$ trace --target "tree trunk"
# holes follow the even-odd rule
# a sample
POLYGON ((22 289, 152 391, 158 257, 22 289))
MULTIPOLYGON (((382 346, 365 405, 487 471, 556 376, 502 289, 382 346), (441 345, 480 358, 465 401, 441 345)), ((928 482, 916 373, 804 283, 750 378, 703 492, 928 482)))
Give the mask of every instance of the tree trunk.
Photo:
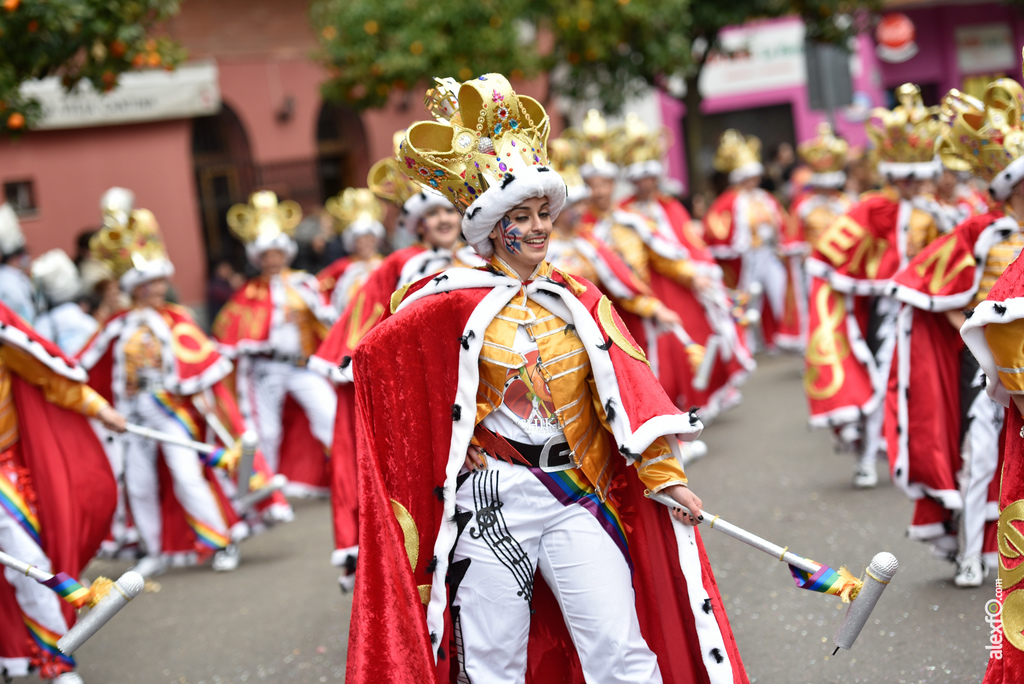
POLYGON ((710 181, 700 162, 701 146, 704 140, 703 127, 703 114, 700 107, 702 98, 698 88, 699 71, 695 74, 686 78, 686 93, 684 99, 686 110, 684 121, 684 130, 688 175, 691 197, 698 193, 708 195, 710 191, 710 181))

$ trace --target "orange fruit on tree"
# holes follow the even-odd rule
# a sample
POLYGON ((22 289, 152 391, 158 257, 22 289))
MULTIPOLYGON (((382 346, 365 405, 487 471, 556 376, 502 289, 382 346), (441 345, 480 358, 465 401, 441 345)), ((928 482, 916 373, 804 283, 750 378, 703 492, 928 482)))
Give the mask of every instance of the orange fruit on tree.
POLYGON ((25 116, 19 112, 13 112, 8 118, 7 123, 7 127, 12 130, 19 130, 25 126, 25 116))

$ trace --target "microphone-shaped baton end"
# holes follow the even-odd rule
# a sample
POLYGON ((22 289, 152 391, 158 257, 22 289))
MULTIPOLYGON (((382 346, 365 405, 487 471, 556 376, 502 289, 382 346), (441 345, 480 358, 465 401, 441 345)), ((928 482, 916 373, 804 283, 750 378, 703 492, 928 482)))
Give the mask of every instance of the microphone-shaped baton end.
POLYGON ((851 602, 844 620, 834 638, 835 645, 846 650, 850 649, 862 630, 885 588, 898 570, 898 562, 895 556, 888 552, 881 552, 875 555, 864 574, 863 585, 855 599, 851 602))
POLYGON ((58 642, 58 648, 64 654, 69 656, 75 652, 78 648, 101 628, 134 597, 141 593, 144 587, 144 578, 138 572, 128 571, 121 576, 112 586, 109 593, 69 630, 58 642))

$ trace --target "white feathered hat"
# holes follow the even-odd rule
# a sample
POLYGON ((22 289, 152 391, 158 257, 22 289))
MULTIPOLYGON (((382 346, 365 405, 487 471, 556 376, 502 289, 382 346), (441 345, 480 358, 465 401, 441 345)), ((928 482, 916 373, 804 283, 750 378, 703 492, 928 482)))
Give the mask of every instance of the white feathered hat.
POLYGON ((32 279, 51 303, 55 305, 73 301, 82 291, 82 281, 77 268, 68 255, 62 249, 51 249, 33 260, 31 269, 32 279))
POLYGON ((26 243, 17 215, 13 208, 8 202, 0 204, 0 252, 5 256, 13 254, 24 248, 26 243))

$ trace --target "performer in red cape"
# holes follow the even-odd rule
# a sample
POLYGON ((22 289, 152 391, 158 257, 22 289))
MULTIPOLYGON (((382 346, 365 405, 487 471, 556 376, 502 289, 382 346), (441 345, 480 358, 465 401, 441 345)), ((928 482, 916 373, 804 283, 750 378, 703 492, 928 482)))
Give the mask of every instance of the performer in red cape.
POLYGON ((680 313, 686 330, 710 357, 705 360, 704 376, 694 383, 691 404, 701 407, 702 420, 712 419, 722 410, 738 403, 738 389, 756 365, 747 348, 740 329, 732 314, 732 305, 722 280, 722 272, 699 235, 694 232, 690 215, 679 201, 658 191, 663 172, 662 159, 669 145, 668 130, 650 131, 634 114, 626 118, 617 156, 636 192, 619 204, 620 208, 644 217, 652 229, 640 233, 649 254, 651 270, 650 285, 656 296, 672 302, 671 306, 680 313))
MULTIPOLYGON (((124 431, 125 419, 85 383, 86 373, 5 306, 0 304, 0 487, 0 550, 49 573, 63 572, 78 578, 109 530, 117 499, 116 485, 102 447, 84 416, 98 418, 109 430, 124 431)), ((0 671, 9 676, 27 676, 31 665, 44 680, 66 684, 82 683, 71 658, 60 653, 55 644, 74 621, 74 611, 54 591, 19 572, 6 568, 0 578, 0 671)))
MULTIPOLYGON (((998 487, 992 484, 997 467, 1003 410, 984 393, 985 380, 972 354, 963 348, 958 332, 965 314, 983 301, 998 277, 1018 255, 1024 242, 1016 219, 995 208, 984 215, 970 218, 928 246, 893 277, 894 298, 904 303, 899 322, 901 345, 890 375, 886 404, 885 431, 893 480, 917 503, 908 536, 932 543, 938 556, 958 561, 954 584, 963 587, 980 586, 996 556, 994 525, 985 525, 997 518, 998 487), (930 402, 911 401, 912 396, 934 397, 930 402)), ((1024 105, 1024 88, 1010 79, 1001 79, 988 85, 984 103, 955 91, 946 96, 943 109, 953 117, 936 147, 944 166, 993 182, 1013 160, 1016 148, 1006 148, 1001 141, 1012 135, 1024 135, 1018 125, 1024 105), (1003 120, 1015 122, 1013 130, 1003 120)), ((992 192, 1002 200, 1010 188, 1000 181, 1000 189, 992 192)))
MULTIPOLYGON (((332 555, 332 564, 343 569, 339 582, 343 591, 351 591, 358 554, 358 510, 355 457, 356 453, 355 400, 350 362, 354 348, 388 310, 395 291, 421 278, 452 266, 481 264, 479 257, 459 240, 458 213, 444 196, 430 188, 422 188, 408 179, 400 169, 404 162, 388 158, 375 163, 368 176, 367 185, 378 197, 395 203, 401 210, 397 232, 419 235, 418 243, 393 253, 383 260, 361 287, 352 292, 345 310, 309 363, 311 369, 331 379, 337 385, 338 399, 332 455, 331 494, 335 549, 332 555)), ((396 147, 404 137, 404 131, 396 135, 396 147)))
POLYGON ((345 310, 351 298, 362 286, 382 261, 380 250, 386 232, 381 222, 384 215, 383 209, 373 192, 366 188, 346 188, 341 194, 328 200, 325 206, 328 213, 334 218, 336 227, 341 236, 347 256, 341 258, 324 268, 317 276, 324 294, 328 299, 336 317, 345 310))
POLYGON ((701 501, 686 488, 675 439, 696 437, 700 422, 678 411, 663 392, 608 300, 590 283, 556 271, 544 260, 552 221, 566 200, 565 184, 546 162, 547 115, 537 101, 515 94, 504 77, 492 73, 465 83, 458 93, 459 118, 411 126, 401 151, 414 162, 410 176, 426 169, 464 212, 463 229, 471 245, 491 259, 487 269, 452 269, 422 280, 395 297, 395 314, 366 336, 355 355, 359 429, 362 568, 356 588, 346 680, 352 682, 411 682, 747 681, 708 563, 689 513, 674 513, 644 498, 644 488, 663 492, 695 512, 701 501), (442 139, 466 142, 461 152, 430 146, 442 139), (481 131, 463 128, 457 121, 482 122, 481 131))
POLYGON ((794 241, 789 234, 791 223, 785 211, 774 197, 759 187, 765 169, 760 161, 761 143, 756 137, 743 135, 731 129, 723 133, 714 161, 717 170, 728 174, 730 187, 711 204, 705 216, 705 240, 711 253, 722 267, 726 286, 738 290, 743 298, 760 303, 762 337, 766 348, 803 349, 803 324, 798 303, 803 296, 802 283, 793 279, 776 252, 788 248, 794 241))
MULTIPOLYGON (((132 296, 133 308, 109 318, 80 354, 80 363, 90 372, 89 385, 116 406, 131 422, 186 438, 199 440, 202 422, 191 400, 230 374, 231 365, 182 307, 166 303, 166 292, 175 268, 167 258, 155 218, 147 209, 105 211, 104 226, 90 242, 91 253, 118 277, 121 288, 132 296)), ((146 553, 134 567, 143 576, 153 576, 166 571, 170 554, 186 554, 204 560, 212 553, 214 571, 233 571, 239 563, 238 547, 231 541, 229 529, 238 519, 217 485, 215 476, 195 450, 171 444, 158 444, 132 433, 115 442, 111 448, 123 451, 123 458, 113 461, 123 463, 126 498, 146 553)))
POLYGON ((918 87, 908 83, 898 89, 900 103, 895 110, 874 109, 866 129, 881 157, 879 170, 889 183, 882 192, 866 194, 851 210, 834 222, 819 239, 806 267, 812 277, 810 291, 810 331, 805 360, 804 388, 810 406, 810 426, 833 428, 837 451, 850 451, 857 457, 853 481, 856 487, 877 486, 876 459, 885 448, 882 430, 884 412, 882 406, 897 338, 896 327, 900 304, 889 296, 891 276, 940 234, 934 216, 914 206, 923 180, 935 176, 934 142, 943 130, 934 109, 923 108, 918 87))
POLYGON ((246 246, 247 259, 260 270, 260 275, 247 281, 222 308, 212 327, 220 349, 237 363, 236 381, 240 407, 247 426, 259 435, 260 448, 271 470, 287 477, 286 493, 297 496, 324 496, 329 490, 329 467, 327 456, 333 441, 337 396, 327 380, 305 367, 310 356, 315 352, 335 317, 314 276, 287 268, 298 249, 291 236, 301 217, 301 208, 293 201, 279 202, 273 191, 254 192, 248 205, 237 204, 228 211, 228 222, 234 233, 246 246))
POLYGON ((825 122, 819 126, 818 136, 798 145, 798 154, 812 172, 807 184, 807 190, 794 199, 790 208, 790 213, 796 225, 793 232, 806 247, 805 258, 815 248, 820 238, 836 219, 847 212, 853 206, 853 201, 843 190, 847 179, 845 171, 848 157, 848 145, 846 141, 835 136, 830 125, 825 122))
MULTIPOLYGON (((1018 258, 1006 268, 985 299, 977 305, 960 330, 962 337, 988 378, 987 391, 992 398, 1007 407, 999 491, 998 562, 1000 616, 1004 640, 998 657, 991 657, 984 681, 988 684, 1008 684, 1019 681, 1024 664, 1024 567, 1021 563, 1022 534, 1024 515, 1024 396, 1024 359, 1021 342, 1024 337, 1024 263, 1018 258)), ((1011 116, 989 117, 982 125, 977 117, 968 120, 978 131, 969 137, 973 165, 999 171, 990 182, 990 192, 996 201, 1005 201, 1006 213, 1020 225, 1024 222, 1024 138, 1019 133, 1019 118, 1010 118, 1024 107, 1024 103, 1018 94, 1013 101, 990 102, 986 97, 986 107, 1007 108, 1011 116)))

